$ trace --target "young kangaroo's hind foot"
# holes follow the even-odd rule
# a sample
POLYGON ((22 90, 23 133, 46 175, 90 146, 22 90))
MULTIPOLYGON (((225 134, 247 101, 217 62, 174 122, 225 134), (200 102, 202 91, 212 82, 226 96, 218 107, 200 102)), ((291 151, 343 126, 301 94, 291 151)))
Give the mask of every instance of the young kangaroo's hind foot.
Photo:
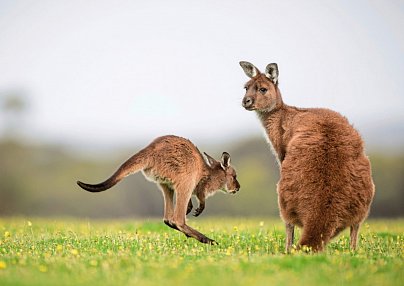
MULTIPOLYGON (((174 224, 176 223, 173 223, 168 220, 165 219, 163 220, 165 224, 171 228, 172 228, 178 231, 183 232, 174 224)), ((183 234, 186 235, 187 238, 192 237, 190 236, 185 233, 183 234)))
POLYGON ((190 227, 185 224, 180 227, 178 227, 175 223, 168 220, 164 219, 164 223, 171 228, 181 232, 188 238, 192 237, 203 243, 215 245, 217 242, 211 239, 200 233, 194 229, 190 227))
POLYGON ((194 229, 189 226, 185 224, 181 227, 181 228, 186 236, 189 237, 193 237, 202 243, 213 245, 218 245, 218 243, 214 240, 208 237, 194 229))
POLYGON ((196 230, 185 224, 177 226, 176 223, 165 221, 164 222, 164 223, 172 228, 177 230, 181 232, 188 238, 192 237, 193 238, 197 239, 199 242, 207 244, 215 245, 219 244, 214 240, 209 238, 196 230))

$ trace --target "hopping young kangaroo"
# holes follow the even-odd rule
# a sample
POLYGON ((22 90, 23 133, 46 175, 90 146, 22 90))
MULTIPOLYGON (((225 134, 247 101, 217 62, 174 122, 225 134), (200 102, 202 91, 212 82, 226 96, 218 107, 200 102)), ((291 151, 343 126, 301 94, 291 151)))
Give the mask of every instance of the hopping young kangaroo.
POLYGON ((195 211, 194 215, 197 216, 201 214, 205 207, 205 199, 219 190, 234 194, 239 190, 240 186, 236 178, 236 173, 234 169, 230 164, 230 154, 223 152, 220 163, 205 153, 206 161, 195 145, 188 140, 180 137, 170 135, 156 138, 153 142, 123 163, 113 175, 108 179, 101 183, 93 185, 80 182, 77 182, 80 187, 90 192, 99 192, 107 190, 116 184, 125 177, 142 170, 145 177, 152 181, 157 183, 162 191, 165 205, 164 210, 164 223, 171 227, 183 233, 188 237, 192 237, 203 243, 213 244, 216 242, 187 225, 185 217, 193 209, 191 198, 192 194, 196 195, 199 201, 199 206, 195 211), (174 191, 176 195, 175 208, 174 205, 174 191))
POLYGON ((347 119, 338 113, 328 109, 316 108, 298 108, 284 104, 278 86, 278 68, 276 63, 269 64, 266 68, 265 73, 261 73, 255 66, 247 62, 239 62, 247 76, 251 78, 245 85, 246 93, 241 104, 247 110, 255 110, 264 128, 273 152, 277 159, 280 167, 280 180, 277 185, 278 199, 280 214, 286 225, 286 248, 289 252, 293 243, 295 225, 304 229, 297 247, 307 246, 315 251, 321 251, 328 241, 346 228, 350 226, 350 247, 356 250, 358 233, 360 225, 367 216, 374 194, 374 185, 372 180, 370 163, 364 152, 363 142, 359 134, 349 123, 347 119))

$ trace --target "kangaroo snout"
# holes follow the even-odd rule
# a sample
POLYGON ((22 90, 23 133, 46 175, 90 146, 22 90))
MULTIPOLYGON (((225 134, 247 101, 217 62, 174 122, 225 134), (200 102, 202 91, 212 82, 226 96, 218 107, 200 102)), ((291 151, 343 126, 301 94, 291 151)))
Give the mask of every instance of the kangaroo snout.
POLYGON ((236 194, 240 189, 240 185, 237 180, 235 183, 235 186, 233 190, 229 192, 232 194, 236 194))
POLYGON ((252 110, 254 102, 254 99, 251 97, 244 97, 242 102, 242 106, 246 109, 248 110, 252 110))
POLYGON ((240 185, 237 181, 236 184, 235 192, 236 191, 237 193, 240 189, 240 185))

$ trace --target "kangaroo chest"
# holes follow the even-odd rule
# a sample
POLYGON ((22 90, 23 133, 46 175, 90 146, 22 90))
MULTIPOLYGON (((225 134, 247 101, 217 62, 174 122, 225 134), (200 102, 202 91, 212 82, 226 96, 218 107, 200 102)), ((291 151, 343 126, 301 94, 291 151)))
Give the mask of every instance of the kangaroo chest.
POLYGON ((283 136, 285 132, 284 128, 283 127, 279 125, 267 124, 268 125, 264 125, 265 131, 265 136, 270 147, 272 152, 276 158, 279 165, 281 164, 284 159, 286 154, 286 150, 283 136))
POLYGON ((287 145, 291 138, 293 131, 291 124, 296 113, 294 110, 293 110, 283 108, 272 113, 258 113, 258 116, 265 130, 267 140, 270 146, 272 151, 280 166, 285 158, 287 151, 287 145))

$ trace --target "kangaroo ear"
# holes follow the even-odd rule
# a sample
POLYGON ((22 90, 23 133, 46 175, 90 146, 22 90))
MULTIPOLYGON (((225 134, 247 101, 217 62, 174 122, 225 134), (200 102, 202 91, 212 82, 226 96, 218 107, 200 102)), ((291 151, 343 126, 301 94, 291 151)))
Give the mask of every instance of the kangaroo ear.
POLYGON ((229 168, 231 159, 229 153, 225 152, 223 152, 221 159, 221 165, 223 169, 229 168))
POLYGON ((267 65, 265 72, 266 77, 267 77, 276 85, 278 83, 278 79, 279 73, 278 67, 276 63, 272 63, 267 65))
POLYGON ((239 63, 242 68, 247 76, 251 78, 252 78, 258 75, 260 72, 254 65, 248 62, 244 61, 240 61, 239 63))
POLYGON ((206 156, 206 161, 209 166, 212 167, 217 163, 219 163, 216 160, 205 152, 204 151, 205 158, 206 156))

